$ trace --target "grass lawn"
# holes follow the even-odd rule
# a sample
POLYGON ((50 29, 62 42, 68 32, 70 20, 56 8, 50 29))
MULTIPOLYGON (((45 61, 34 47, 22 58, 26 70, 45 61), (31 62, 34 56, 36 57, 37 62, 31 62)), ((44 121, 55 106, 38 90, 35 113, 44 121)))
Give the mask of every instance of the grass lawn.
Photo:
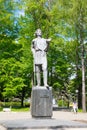
POLYGON ((25 107, 21 108, 12 108, 11 111, 16 112, 26 112, 30 111, 30 108, 28 107, 25 107))
POLYGON ((26 112, 30 111, 30 104, 28 103, 24 104, 24 107, 21 107, 21 102, 4 102, 6 103, 2 102, 2 104, 0 106, 0 111, 3 111, 3 108, 10 108, 11 105, 11 111, 16 112, 25 112, 28 111, 26 112))
MULTIPOLYGON (((30 111, 30 108, 28 107, 15 107, 11 108, 11 111, 14 112, 26 112, 30 111)), ((3 108, 0 107, 0 111, 3 111, 3 108)), ((10 108, 8 107, 3 107, 6 108, 10 108)))

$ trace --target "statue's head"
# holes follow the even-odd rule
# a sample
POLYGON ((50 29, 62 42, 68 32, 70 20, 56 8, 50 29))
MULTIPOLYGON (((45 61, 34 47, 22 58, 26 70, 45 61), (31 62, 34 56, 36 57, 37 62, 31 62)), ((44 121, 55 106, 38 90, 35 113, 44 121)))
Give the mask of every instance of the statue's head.
POLYGON ((35 35, 38 36, 42 36, 42 32, 41 29, 37 29, 35 32, 35 35))

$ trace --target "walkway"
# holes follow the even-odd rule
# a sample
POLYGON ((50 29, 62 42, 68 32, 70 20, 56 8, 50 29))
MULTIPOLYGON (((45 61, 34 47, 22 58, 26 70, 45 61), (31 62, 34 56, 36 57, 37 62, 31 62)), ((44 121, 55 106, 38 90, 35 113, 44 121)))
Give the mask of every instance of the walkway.
POLYGON ((36 129, 39 130, 58 130, 56 129, 61 130, 87 130, 87 113, 79 113, 75 114, 71 112, 57 111, 53 111, 53 114, 52 119, 32 119, 30 112, 0 112, 0 130, 32 130, 30 129, 34 130, 36 129))

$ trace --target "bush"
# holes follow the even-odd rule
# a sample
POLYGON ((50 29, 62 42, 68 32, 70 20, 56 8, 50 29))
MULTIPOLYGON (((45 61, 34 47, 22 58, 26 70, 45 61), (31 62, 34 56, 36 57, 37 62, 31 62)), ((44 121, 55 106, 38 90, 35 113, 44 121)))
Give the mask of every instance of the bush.
POLYGON ((21 106, 21 102, 5 102, 4 104, 3 102, 3 107, 11 107, 9 106, 14 107, 20 107, 21 106))
POLYGON ((4 108, 0 107, 0 111, 4 110, 2 109, 4 108))
POLYGON ((68 105, 67 106, 67 101, 60 99, 62 100, 58 100, 58 106, 61 107, 67 107, 68 105))
POLYGON ((3 108, 10 108, 11 105, 11 111, 19 111, 17 112, 25 111, 29 111, 30 103, 24 103, 25 106, 23 107, 21 107, 21 102, 3 102, 1 103, 0 101, 0 111, 3 111, 3 108))
POLYGON ((25 107, 30 107, 30 103, 27 102, 25 103, 24 104, 25 107))

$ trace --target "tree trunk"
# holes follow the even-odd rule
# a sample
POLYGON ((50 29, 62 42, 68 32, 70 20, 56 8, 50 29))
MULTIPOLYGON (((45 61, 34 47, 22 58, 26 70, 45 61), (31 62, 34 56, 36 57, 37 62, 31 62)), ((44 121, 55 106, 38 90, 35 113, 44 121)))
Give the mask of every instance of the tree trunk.
POLYGON ((82 60, 81 58, 82 62, 82 106, 83 112, 86 112, 86 94, 85 90, 86 92, 85 87, 85 70, 84 57, 84 43, 82 46, 82 60))
POLYGON ((21 107, 25 106, 24 105, 23 103, 25 94, 25 88, 22 88, 22 92, 21 101, 21 107))
POLYGON ((85 90, 86 92, 85 83, 85 69, 84 56, 85 47, 84 46, 84 29, 83 24, 84 26, 84 22, 83 17, 84 19, 83 13, 83 9, 81 5, 80 14, 80 21, 79 25, 80 33, 80 40, 81 50, 82 58, 81 56, 82 68, 82 108, 83 112, 86 112, 86 95, 85 90))
POLYGON ((85 51, 84 47, 83 36, 83 26, 81 22, 80 29, 80 38, 81 52, 82 56, 81 56, 82 70, 82 108, 83 112, 86 112, 86 93, 85 90, 86 92, 85 81, 85 67, 84 54, 84 49, 85 51))

